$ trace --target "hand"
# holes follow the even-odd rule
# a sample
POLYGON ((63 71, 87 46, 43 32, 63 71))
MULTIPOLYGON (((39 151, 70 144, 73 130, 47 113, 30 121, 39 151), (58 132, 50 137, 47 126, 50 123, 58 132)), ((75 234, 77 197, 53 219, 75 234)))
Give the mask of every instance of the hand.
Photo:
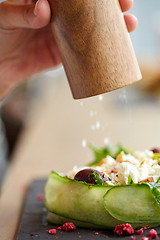
MULTIPOLYGON (((51 15, 51 10, 49 4, 47 0, 8 0, 7 2, 0 4, 0 98, 4 97, 9 90, 22 81, 37 73, 47 69, 52 68, 60 64, 61 60, 54 37, 51 31, 50 19, 51 15)), ((134 30, 136 28, 137 22, 136 18, 131 15, 124 15, 127 27, 129 32, 134 30)), ((129 10, 132 6, 134 0, 119 0, 123 12, 129 10)))

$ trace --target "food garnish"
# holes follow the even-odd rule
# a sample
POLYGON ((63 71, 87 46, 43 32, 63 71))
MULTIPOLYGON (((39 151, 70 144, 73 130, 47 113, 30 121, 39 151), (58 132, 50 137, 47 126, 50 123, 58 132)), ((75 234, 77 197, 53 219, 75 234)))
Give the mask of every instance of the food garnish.
POLYGON ((143 233, 143 228, 140 229, 135 232, 139 235, 142 235, 143 233))
POLYGON ((58 230, 61 230, 67 232, 71 232, 75 230, 76 230, 76 226, 72 223, 64 223, 62 226, 58 227, 58 230))
POLYGON ((130 224, 126 223, 126 224, 117 225, 114 230, 114 233, 120 236, 127 235, 132 235, 134 233, 134 229, 133 228, 130 224))
POLYGON ((48 232, 49 234, 54 235, 56 234, 56 229, 50 229, 48 232))
POLYGON ((157 233, 155 229, 151 229, 148 234, 148 238, 150 239, 154 239, 158 238, 158 237, 157 233))

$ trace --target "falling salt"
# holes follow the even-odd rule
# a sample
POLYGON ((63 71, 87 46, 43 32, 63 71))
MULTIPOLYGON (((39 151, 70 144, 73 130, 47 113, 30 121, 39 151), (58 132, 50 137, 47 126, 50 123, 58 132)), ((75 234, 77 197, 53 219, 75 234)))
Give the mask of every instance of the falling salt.
POLYGON ((128 118, 127 123, 129 124, 129 128, 130 130, 130 126, 133 125, 132 108, 131 110, 131 106, 130 108, 128 98, 127 96, 127 92, 125 88, 123 88, 119 90, 119 98, 121 102, 125 108, 126 112, 127 110, 128 118))
POLYGON ((96 129, 95 125, 91 125, 91 130, 95 131, 94 130, 96 129))
POLYGON ((103 100, 103 96, 101 95, 98 96, 99 101, 102 101, 103 100))
POLYGON ((104 144, 107 145, 108 145, 109 141, 109 138, 105 138, 104 140, 104 144))
POLYGON ((94 116, 94 112, 92 110, 90 113, 90 117, 93 117, 94 116))
POLYGON ((96 123, 96 128, 99 129, 100 127, 100 122, 98 120, 96 123))
POLYGON ((119 91, 119 98, 122 104, 126 105, 127 107, 128 103, 128 100, 126 92, 126 89, 121 89, 117 90, 119 91))
POLYGON ((85 147, 87 146, 87 142, 84 138, 82 141, 82 147, 86 148, 85 147))
POLYGON ((84 104, 84 102, 82 100, 80 103, 80 106, 83 106, 84 104))

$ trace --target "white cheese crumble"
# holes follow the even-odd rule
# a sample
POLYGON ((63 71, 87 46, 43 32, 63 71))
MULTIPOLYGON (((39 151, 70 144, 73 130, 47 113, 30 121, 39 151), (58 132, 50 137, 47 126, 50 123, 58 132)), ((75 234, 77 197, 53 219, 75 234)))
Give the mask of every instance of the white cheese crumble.
POLYGON ((98 165, 99 166, 89 167, 83 167, 79 168, 75 166, 72 171, 68 172, 67 176, 70 178, 74 178, 77 172, 78 172, 84 169, 89 168, 97 170, 104 173, 105 175, 109 177, 109 179, 106 183, 110 185, 127 185, 129 177, 130 175, 134 183, 138 183, 143 181, 147 181, 149 177, 149 181, 153 181, 156 182, 160 176, 160 166, 158 162, 158 159, 153 159, 154 155, 152 151, 147 150, 143 152, 139 151, 135 151, 133 155, 122 152, 118 155, 116 159, 115 159, 110 156, 108 156, 101 161, 98 165))

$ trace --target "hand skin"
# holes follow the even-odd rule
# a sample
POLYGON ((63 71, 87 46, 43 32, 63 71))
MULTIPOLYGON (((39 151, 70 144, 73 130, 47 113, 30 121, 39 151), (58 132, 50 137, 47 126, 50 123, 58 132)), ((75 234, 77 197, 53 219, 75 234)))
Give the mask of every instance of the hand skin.
MULTIPOLYGON (((60 57, 54 37, 51 31, 50 19, 51 17, 51 10, 49 4, 47 0, 9 0, 6 2, 0 4, 0 100, 14 87, 19 83, 35 74, 51 68, 55 67, 61 63, 60 57)), ((136 28, 137 24, 137 20, 135 16, 126 14, 124 16, 129 33, 136 28)), ((119 0, 123 13, 131 8, 133 4, 133 0, 119 0)))

